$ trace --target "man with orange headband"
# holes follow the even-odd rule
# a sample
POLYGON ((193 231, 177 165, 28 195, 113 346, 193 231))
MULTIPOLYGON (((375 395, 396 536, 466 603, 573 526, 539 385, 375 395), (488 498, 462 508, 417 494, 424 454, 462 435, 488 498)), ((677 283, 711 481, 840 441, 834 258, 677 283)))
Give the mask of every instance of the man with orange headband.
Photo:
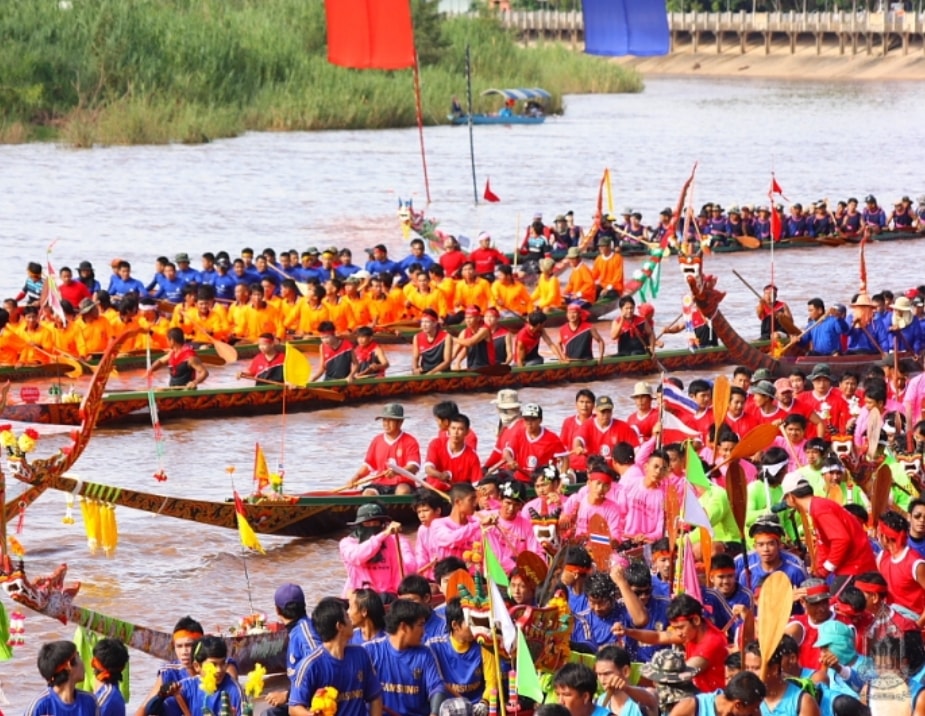
MULTIPOLYGON (((134 716, 144 716, 145 705, 154 697, 165 694, 173 684, 198 675, 193 664, 192 651, 195 642, 203 636, 204 632, 201 624, 189 616, 185 616, 176 623, 173 632, 173 644, 176 660, 163 665, 158 671, 157 676, 153 689, 136 712, 134 716)), ((181 712, 174 699, 169 699, 164 702, 165 716, 180 716, 181 712)), ((237 678, 237 666, 229 662, 229 671, 233 677, 237 678)))
POLYGON ((85 667, 74 643, 69 641, 56 641, 43 644, 39 651, 37 663, 40 674, 47 684, 47 689, 35 699, 25 712, 25 716, 97 716, 99 712, 96 700, 93 695, 77 689, 77 685, 83 681, 85 674, 85 667))
POLYGON ((577 545, 571 545, 566 547, 563 570, 561 576, 561 580, 568 590, 569 609, 574 615, 589 608, 588 597, 585 588, 586 581, 591 572, 593 563, 590 555, 584 547, 577 545))
POLYGON ((94 674, 94 695, 98 703, 100 716, 125 716, 126 711, 124 698, 120 690, 119 683, 123 678, 123 673, 129 661, 128 651, 124 643, 116 639, 103 638, 93 648, 93 655, 91 664, 94 674))
MULTIPOLYGON (((794 589, 799 588, 808 577, 802 562, 797 556, 781 549, 784 532, 782 527, 773 516, 766 516, 750 526, 748 533, 753 543, 754 549, 747 553, 752 588, 757 591, 763 583, 773 572, 781 571, 788 577, 794 589)), ((739 582, 744 580, 746 571, 743 557, 740 553, 735 559, 739 582)))
POLYGON ((895 512, 889 511, 881 516, 878 525, 878 540, 885 550, 877 556, 878 569, 885 579, 894 604, 907 610, 916 617, 916 622, 920 627, 925 626, 925 560, 907 544, 909 521, 895 512))

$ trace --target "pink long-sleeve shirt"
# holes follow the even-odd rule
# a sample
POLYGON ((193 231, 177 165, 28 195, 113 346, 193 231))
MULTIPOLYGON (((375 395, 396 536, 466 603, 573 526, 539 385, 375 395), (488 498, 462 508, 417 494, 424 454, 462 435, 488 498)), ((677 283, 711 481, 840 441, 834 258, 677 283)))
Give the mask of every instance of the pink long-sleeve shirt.
POLYGON ((343 538, 339 544, 340 555, 347 571, 347 578, 343 592, 344 597, 349 596, 354 590, 368 586, 378 592, 396 592, 403 575, 412 573, 417 569, 413 550, 407 539, 398 535, 398 542, 401 546, 400 558, 395 537, 383 531, 361 543, 352 535, 343 538), (382 550, 382 560, 372 561, 382 550))
POLYGON ((430 525, 430 542, 437 560, 452 556, 462 559, 465 551, 472 549, 474 543, 481 540, 480 522, 471 516, 465 524, 461 525, 454 521, 451 516, 435 519, 430 525))

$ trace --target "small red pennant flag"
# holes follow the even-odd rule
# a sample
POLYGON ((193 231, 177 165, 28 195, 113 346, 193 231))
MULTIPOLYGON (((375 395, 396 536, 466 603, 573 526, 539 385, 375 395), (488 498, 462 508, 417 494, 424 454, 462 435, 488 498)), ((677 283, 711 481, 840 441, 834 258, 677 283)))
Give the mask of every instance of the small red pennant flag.
POLYGON ((492 191, 490 187, 490 178, 487 178, 484 193, 484 198, 487 202, 494 203, 500 202, 500 198, 494 193, 492 191))
POLYGON ((782 189, 776 180, 776 178, 772 176, 772 182, 770 192, 773 194, 783 194, 782 189))

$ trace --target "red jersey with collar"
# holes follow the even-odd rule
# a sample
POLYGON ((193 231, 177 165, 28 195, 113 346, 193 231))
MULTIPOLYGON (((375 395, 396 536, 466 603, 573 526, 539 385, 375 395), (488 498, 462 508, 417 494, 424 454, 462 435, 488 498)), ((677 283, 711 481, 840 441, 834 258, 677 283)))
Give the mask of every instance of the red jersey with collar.
POLYGON ((639 435, 626 423, 620 420, 612 419, 609 424, 603 427, 599 425, 596 419, 592 419, 585 422, 577 438, 584 446, 588 454, 601 456, 609 460, 612 456, 613 448, 618 442, 626 442, 635 447, 639 445, 639 435))
POLYGON ((755 422, 747 412, 744 411, 738 418, 736 418, 727 413, 725 420, 725 425, 729 427, 740 439, 755 426, 755 422))
MULTIPOLYGON (((378 472, 386 470, 393 462, 400 467, 407 469, 411 466, 420 466, 420 451, 418 441, 410 435, 402 431, 394 440, 390 440, 384 433, 377 435, 371 442, 366 455, 365 464, 372 472, 378 472)), ((396 475, 392 477, 382 477, 375 480, 373 484, 389 486, 396 485, 401 483, 414 484, 410 479, 396 475)))
POLYGON ((847 424, 850 419, 850 410, 847 403, 841 394, 833 387, 824 397, 817 396, 814 391, 804 391, 797 396, 795 401, 802 404, 822 418, 827 429, 833 434, 845 434, 847 424), (827 410, 823 408, 823 404, 827 406, 827 410))
POLYGON ((659 420, 659 411, 653 407, 646 415, 640 416, 636 411, 626 418, 626 422, 640 437, 644 441, 652 437, 654 428, 659 420))
MULTIPOLYGON (((577 415, 571 415, 564 419, 559 435, 561 440, 567 450, 571 451, 575 438, 579 436, 585 425, 589 422, 593 421, 593 416, 583 422, 579 422, 577 415)), ((570 455, 569 467, 576 471, 582 471, 586 469, 586 455, 570 455)))
POLYGON ((504 448, 511 451, 518 466, 518 469, 515 474, 516 478, 523 481, 530 481, 532 473, 537 467, 546 465, 555 459, 555 454, 565 453, 565 447, 557 435, 544 427, 541 427, 540 435, 535 438, 529 437, 524 429, 513 432, 504 448))
POLYGON ((746 411, 750 416, 754 426, 768 423, 772 423, 779 420, 782 421, 790 414, 775 403, 773 411, 769 413, 764 412, 753 403, 751 403, 746 406, 746 411))
POLYGON ((427 476, 426 481, 442 489, 447 489, 451 483, 465 482, 472 483, 476 482, 481 478, 482 472, 478 456, 470 446, 464 443, 462 449, 455 453, 450 449, 448 439, 441 437, 432 440, 428 448, 425 466, 429 465, 440 472, 450 472, 451 476, 449 483, 427 476))
POLYGON ((725 687, 725 662, 728 652, 726 635, 710 622, 702 618, 705 631, 697 641, 685 643, 685 657, 688 662, 695 657, 703 657, 709 664, 692 679, 694 684, 702 693, 712 692, 725 687))
POLYGON ((248 374, 258 377, 266 377, 266 375, 272 368, 283 365, 284 361, 284 353, 276 353, 272 359, 268 360, 266 356, 262 353, 258 353, 252 360, 248 369, 248 374))

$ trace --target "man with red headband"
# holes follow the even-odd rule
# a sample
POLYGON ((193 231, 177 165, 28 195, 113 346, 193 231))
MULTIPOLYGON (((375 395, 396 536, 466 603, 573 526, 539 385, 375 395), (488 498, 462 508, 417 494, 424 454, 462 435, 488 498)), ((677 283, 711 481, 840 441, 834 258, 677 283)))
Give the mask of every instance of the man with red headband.
POLYGON ((704 590, 703 597, 704 611, 707 617, 714 625, 725 633, 732 644, 738 627, 741 622, 737 615, 740 610, 735 609, 736 606, 743 606, 750 612, 754 610, 754 597, 752 591, 739 584, 733 556, 724 553, 713 556, 709 576, 710 586, 704 590))
MULTIPOLYGON (((925 652, 921 628, 911 616, 912 612, 892 604, 886 579, 877 571, 861 574, 852 585, 864 595, 865 603, 862 613, 865 618, 860 618, 855 614, 856 610, 852 609, 850 614, 846 612, 846 617, 852 617, 869 626, 876 623, 882 628, 895 630, 903 634, 904 643, 910 671, 920 670, 925 662, 925 652)), ((859 632, 858 651, 869 656, 876 645, 870 645, 868 636, 870 629, 859 632)), ((836 604, 836 611, 848 611, 836 604)), ((920 671, 914 678, 920 680, 923 675, 920 671)))
POLYGON ((599 363, 603 362, 605 346, 603 339, 595 328, 587 321, 588 315, 584 308, 578 303, 573 302, 568 305, 566 314, 567 322, 559 331, 559 346, 567 361, 586 361, 593 360, 593 344, 596 343, 600 346, 599 363))
POLYGON ((853 576, 876 569, 874 554, 863 527, 844 507, 829 499, 814 496, 812 485, 801 473, 791 472, 786 475, 782 482, 783 501, 773 508, 777 513, 787 507, 804 511, 811 517, 816 534, 816 553, 813 561, 815 575, 825 578, 834 577, 833 585, 836 590, 853 576))
POLYGON ((646 644, 684 646, 686 665, 699 671, 693 678, 694 685, 702 692, 712 692, 725 686, 725 660, 728 654, 726 636, 704 617, 702 604, 689 594, 681 594, 672 599, 668 608, 669 631, 658 631, 638 629, 627 629, 620 625, 613 630, 617 637, 624 635, 646 644))
POLYGON ((415 375, 428 375, 438 373, 449 369, 452 357, 453 338, 441 328, 438 315, 433 309, 425 309, 421 314, 420 322, 421 331, 414 336, 412 347, 412 370, 415 375))
POLYGON ((617 504, 606 497, 613 482, 613 472, 599 464, 589 464, 587 491, 584 495, 577 493, 569 498, 564 505, 559 521, 560 532, 572 528, 576 536, 589 535, 589 521, 593 515, 600 515, 606 520, 612 540, 618 540, 622 534, 622 520, 617 504))
POLYGON ((907 610, 916 616, 916 620, 919 627, 925 626, 925 560, 907 544, 909 522, 898 513, 890 511, 880 517, 878 528, 878 540, 885 550, 878 555, 877 561, 879 572, 883 575, 894 604, 907 610))
POLYGON ((358 366, 356 360, 351 342, 336 335, 336 331, 334 323, 330 321, 322 321, 319 325, 318 330, 322 341, 319 346, 318 367, 310 380, 314 382, 322 379, 326 381, 331 380, 348 379, 358 366))

